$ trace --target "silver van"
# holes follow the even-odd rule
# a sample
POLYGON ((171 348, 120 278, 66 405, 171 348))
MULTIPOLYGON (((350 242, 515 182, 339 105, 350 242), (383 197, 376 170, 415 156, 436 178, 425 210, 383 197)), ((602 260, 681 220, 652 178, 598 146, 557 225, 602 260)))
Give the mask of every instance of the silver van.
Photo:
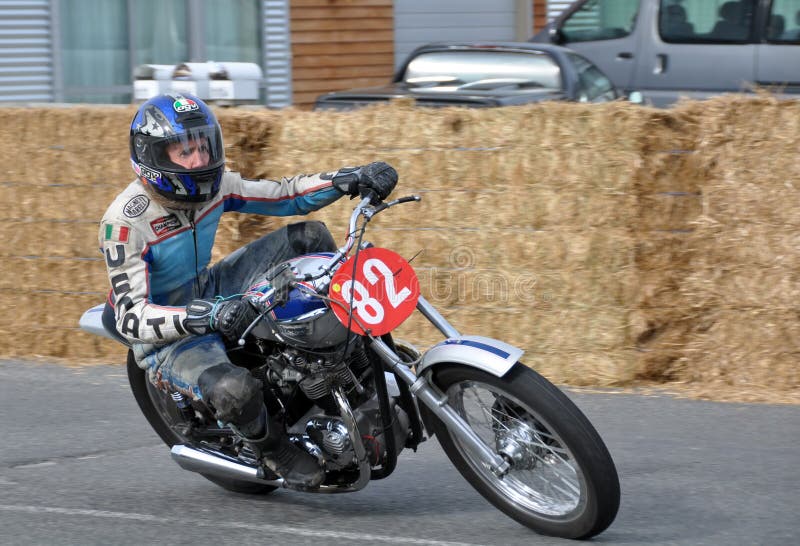
POLYGON ((670 105, 682 96, 699 99, 722 93, 752 91, 755 86, 766 86, 783 95, 800 99, 800 0, 580 0, 575 2, 530 41, 551 42, 571 48, 595 63, 625 93, 639 92, 645 103, 660 107, 670 105))

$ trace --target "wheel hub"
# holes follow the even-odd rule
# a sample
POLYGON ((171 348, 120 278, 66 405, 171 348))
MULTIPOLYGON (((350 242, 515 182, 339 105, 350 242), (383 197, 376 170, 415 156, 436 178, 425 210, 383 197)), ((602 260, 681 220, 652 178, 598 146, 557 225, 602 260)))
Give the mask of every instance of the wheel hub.
POLYGON ((515 469, 531 470, 536 466, 537 462, 536 453, 531 450, 530 446, 536 443, 535 433, 527 425, 518 422, 513 424, 508 428, 499 433, 498 432, 496 445, 498 453, 504 457, 512 464, 515 469))

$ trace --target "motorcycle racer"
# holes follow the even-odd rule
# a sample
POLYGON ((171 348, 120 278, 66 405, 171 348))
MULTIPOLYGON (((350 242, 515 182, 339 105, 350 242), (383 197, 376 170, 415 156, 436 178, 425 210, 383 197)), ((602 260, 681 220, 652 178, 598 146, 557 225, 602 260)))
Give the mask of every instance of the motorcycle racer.
POLYGON ((222 213, 230 211, 275 216, 303 215, 328 205, 344 195, 354 196, 371 189, 381 200, 389 195, 397 182, 397 172, 384 162, 309 175, 303 174, 277 181, 245 179, 238 173, 225 170, 225 154, 220 126, 210 108, 194 95, 167 94, 151 98, 138 109, 130 128, 130 158, 137 178, 115 198, 102 218, 99 234, 100 249, 104 253, 111 289, 104 317, 131 346, 137 362, 154 385, 203 402, 249 444, 267 466, 295 488, 315 488, 321 483, 324 475, 315 458, 288 441, 278 418, 265 410, 261 383, 246 370, 234 365, 226 355, 225 341, 236 340, 257 313, 241 295, 261 277, 268 266, 298 255, 336 250, 333 238, 321 222, 294 223, 255 240, 209 267, 214 240, 222 213))

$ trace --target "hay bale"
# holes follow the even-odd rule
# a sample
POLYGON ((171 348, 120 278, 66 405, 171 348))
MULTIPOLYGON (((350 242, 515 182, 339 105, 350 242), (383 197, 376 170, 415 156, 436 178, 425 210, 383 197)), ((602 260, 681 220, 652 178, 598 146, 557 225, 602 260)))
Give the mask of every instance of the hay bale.
POLYGON ((22 291, 47 290, 55 292, 64 292, 77 287, 84 291, 90 290, 101 292, 107 289, 109 285, 103 261, 100 257, 93 259, 81 259, 26 256, 3 257, 5 268, 15 272, 13 276, 0 275, 0 290, 18 290, 22 291))
MULTIPOLYGON (((628 310, 615 308, 567 309, 539 309, 528 307, 498 307, 492 308, 456 307, 438 307, 441 313, 456 329, 465 334, 480 335, 501 339, 524 349, 544 353, 569 351, 592 352, 630 348, 628 341, 628 310)), ((400 337, 426 346, 441 340, 442 336, 423 317, 412 317, 399 332, 400 337)))
POLYGON ((679 372, 682 379, 697 383, 720 383, 741 387, 749 386, 791 391, 800 388, 800 369, 797 365, 797 359, 800 354, 800 324, 796 310, 751 309, 747 310, 723 309, 707 315, 708 329, 691 336, 686 345, 685 358, 679 372))
POLYGON ((552 230, 526 230, 418 228, 401 223, 401 227, 373 227, 366 237, 375 244, 392 249, 408 259, 414 256, 414 267, 438 267, 447 268, 458 267, 497 268, 521 273, 560 270, 572 270, 601 268, 605 271, 612 273, 631 267, 634 261, 633 240, 626 229, 592 229, 584 231, 552 230))
POLYGON ((622 350, 578 352, 569 351, 541 354, 533 350, 523 355, 523 362, 555 383, 579 386, 617 386, 628 385, 635 377, 633 370, 636 357, 634 351, 622 350))
POLYGON ((650 291, 642 296, 643 311, 638 318, 640 358, 639 377, 660 380, 763 390, 769 384, 773 392, 792 392, 800 388, 795 366, 788 364, 796 353, 795 332, 798 322, 793 303, 800 289, 796 277, 798 249, 794 233, 798 219, 794 204, 798 194, 791 180, 798 178, 797 162, 789 159, 798 147, 798 104, 759 99, 747 100, 722 98, 704 104, 683 106, 694 121, 696 143, 693 167, 705 178, 699 188, 703 198, 699 217, 692 223, 692 230, 679 245, 672 241, 671 251, 659 255, 650 248, 639 254, 640 264, 650 266, 650 291), (662 258, 674 259, 672 266, 662 258))
POLYGON ((691 230, 694 223, 703 211, 703 200, 698 193, 662 193, 641 195, 637 207, 639 214, 635 221, 635 228, 639 231, 663 231, 670 232, 691 230))
MULTIPOLYGON (((800 103, 767 98, 741 99, 720 98, 700 104, 688 102, 666 112, 627 105, 544 104, 498 109, 413 109, 407 104, 383 105, 352 112, 324 112, 217 109, 223 129, 229 166, 249 177, 275 178, 386 159, 398 168, 402 179, 396 194, 421 193, 424 201, 396 208, 371 223, 366 239, 412 258, 424 291, 462 331, 498 337, 527 349, 526 361, 555 380, 575 384, 618 385, 633 381, 680 382, 694 384, 743 385, 762 393, 772 372, 775 392, 792 393, 800 384, 790 365, 798 319, 793 313, 798 248, 795 180, 800 179, 796 154, 800 132, 800 103), (765 342, 748 343, 748 334, 765 342)), ((30 350, 9 334, 23 322, 45 340, 36 351, 45 357, 122 360, 125 351, 112 342, 93 338, 62 321, 101 301, 109 285, 97 246, 98 221, 109 201, 131 181, 127 134, 134 107, 0 109, 0 182, 9 198, 0 205, 0 235, 6 275, 0 286, 0 302, 13 312, 14 324, 0 322, 0 354, 20 356, 30 350), (41 316, 42 290, 54 291, 63 309, 62 320, 41 316), (85 135, 103 135, 103 146, 85 135)), ((216 260, 248 241, 299 218, 261 218, 232 214, 224 217, 212 255, 216 260)), ((337 240, 342 242, 352 203, 345 199, 311 215, 326 222, 337 240)), ((442 336, 415 317, 400 329, 417 343, 433 344, 442 336)))
MULTIPOLYGON (((18 182, 2 184, 6 198, 0 205, 0 218, 4 221, 14 220, 21 221, 34 221, 38 222, 52 220, 63 222, 68 221, 87 221, 96 219, 98 224, 107 207, 119 191, 124 188, 124 184, 116 185, 107 183, 97 184, 54 183, 50 184, 29 184, 18 182)), ((131 175, 128 181, 133 180, 131 175)))
POLYGON ((471 268, 452 267, 448 268, 416 268, 422 295, 435 306, 481 308, 531 308, 551 310, 605 308, 615 308, 626 309, 636 290, 635 273, 632 269, 620 271, 614 274, 592 270, 555 271, 509 270, 490 268, 471 268))
POLYGON ((0 238, 4 243, 0 248, 0 256, 55 256, 67 258, 82 257, 99 258, 98 240, 99 223, 91 221, 60 221, 56 220, 40 222, 32 221, 6 221, 0 220, 0 238))

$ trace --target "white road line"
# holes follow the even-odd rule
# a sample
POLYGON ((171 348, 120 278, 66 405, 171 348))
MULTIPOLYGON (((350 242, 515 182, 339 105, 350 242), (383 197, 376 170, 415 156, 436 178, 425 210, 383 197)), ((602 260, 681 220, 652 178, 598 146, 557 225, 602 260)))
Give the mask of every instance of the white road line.
POLYGON ((26 469, 43 467, 56 465, 57 463, 54 461, 44 461, 42 462, 25 464, 11 467, 15 470, 20 469, 26 469))
POLYGON ((216 520, 212 522, 182 518, 168 518, 145 514, 86 509, 75 509, 55 507, 22 505, 6 505, 0 504, 0 511, 33 514, 55 514, 69 516, 130 520, 171 525, 193 525, 199 527, 226 527, 232 529, 242 529, 263 532, 276 533, 317 538, 350 540, 362 543, 381 542, 400 544, 411 544, 431 546, 478 546, 470 543, 455 542, 432 540, 409 537, 394 537, 362 533, 354 533, 318 530, 281 525, 261 524, 252 524, 241 522, 216 520))

